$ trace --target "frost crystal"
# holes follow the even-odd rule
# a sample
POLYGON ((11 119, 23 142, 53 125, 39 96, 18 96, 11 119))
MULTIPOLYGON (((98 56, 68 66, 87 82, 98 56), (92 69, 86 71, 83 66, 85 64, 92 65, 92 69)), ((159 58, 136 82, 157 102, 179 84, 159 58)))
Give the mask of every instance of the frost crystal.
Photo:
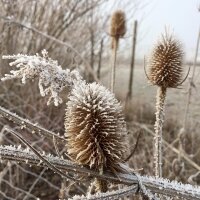
POLYGON ((48 54, 46 50, 42 50, 42 57, 38 54, 32 56, 24 55, 23 54, 3 56, 3 59, 13 59, 14 61, 10 63, 10 66, 16 66, 17 70, 13 70, 12 69, 11 74, 6 74, 4 78, 0 79, 3 81, 16 78, 21 78, 23 84, 27 83, 26 82, 26 79, 33 79, 36 77, 40 78, 39 79, 39 87, 41 96, 43 96, 50 95, 49 99, 47 103, 49 105, 53 98, 53 100, 55 105, 57 106, 62 103, 62 100, 60 96, 59 98, 59 94, 65 87, 73 85, 76 82, 81 80, 82 79, 78 72, 79 71, 73 70, 71 71, 68 69, 63 70, 59 64, 58 66, 58 62, 48 57, 48 54))

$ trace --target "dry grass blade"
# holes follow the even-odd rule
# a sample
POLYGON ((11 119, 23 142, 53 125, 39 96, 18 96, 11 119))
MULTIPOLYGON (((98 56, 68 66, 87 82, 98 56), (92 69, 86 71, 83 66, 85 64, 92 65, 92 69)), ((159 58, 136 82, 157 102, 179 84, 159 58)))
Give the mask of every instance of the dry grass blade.
MULTIPOLYGON (((187 184, 182 184, 175 181, 170 182, 169 180, 165 179, 156 179, 153 177, 139 176, 143 184, 147 189, 154 193, 166 195, 172 197, 178 197, 190 200, 200 200, 200 188, 187 184)), ((50 156, 44 155, 43 157, 60 170, 67 171, 71 171, 76 173, 83 174, 90 176, 97 177, 103 180, 108 180, 114 182, 122 183, 127 185, 134 184, 138 184, 138 179, 135 175, 131 174, 119 174, 116 176, 110 173, 106 172, 104 174, 100 174, 97 172, 76 164, 72 162, 67 160, 63 160, 57 157, 50 156)), ((39 158, 31 152, 26 151, 12 147, 8 146, 9 147, 4 147, 0 146, 0 155, 2 160, 6 160, 15 161, 22 163, 27 163, 33 165, 39 165, 45 166, 44 163, 41 163, 39 158)))
POLYGON ((20 117, 16 114, 0 106, 0 115, 11 121, 12 121, 17 124, 32 131, 32 133, 37 133, 44 136, 50 138, 51 140, 54 136, 55 138, 56 139, 60 141, 58 142, 64 142, 65 140, 65 138, 46 129, 38 125, 31 122, 27 119, 20 117))

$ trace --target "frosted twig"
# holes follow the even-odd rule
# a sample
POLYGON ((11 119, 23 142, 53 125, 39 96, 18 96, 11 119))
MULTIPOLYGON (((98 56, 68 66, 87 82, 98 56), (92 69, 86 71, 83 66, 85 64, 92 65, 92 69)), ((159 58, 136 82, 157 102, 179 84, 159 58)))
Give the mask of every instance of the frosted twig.
POLYGON ((29 195, 35 186, 42 176, 46 170, 47 169, 43 169, 40 174, 34 182, 30 187, 28 191, 28 194, 22 199, 25 200, 31 195, 29 195))
POLYGON ((37 199, 35 200, 39 199, 35 196, 26 191, 21 189, 21 188, 16 187, 6 180, 4 179, 1 181, 5 183, 8 185, 12 188, 26 194, 27 195, 32 198, 37 199))
MULTIPOLYGON (((188 184, 184 184, 174 181, 170 182, 169 180, 160 178, 156 178, 147 176, 139 176, 144 186, 153 193, 161 194, 173 197, 178 197, 190 200, 200 200, 200 187, 194 186, 188 184)), ((60 170, 65 171, 71 171, 75 173, 96 177, 103 180, 112 181, 118 183, 122 183, 128 185, 133 184, 137 184, 138 180, 136 176, 132 174, 117 174, 117 176, 107 172, 103 174, 99 174, 98 172, 76 164, 68 160, 64 160, 57 157, 44 155, 42 156, 60 170)), ((31 165, 36 165, 46 166, 35 154, 26 150, 18 149, 14 147, 10 146, 0 146, 0 155, 2 160, 6 160, 15 161, 22 163, 27 163, 31 165)))
POLYGON ((121 189, 120 189, 116 191, 109 192, 103 193, 98 193, 93 195, 89 195, 85 197, 85 196, 82 195, 82 196, 75 195, 71 200, 105 200, 112 199, 114 200, 122 198, 133 194, 137 193, 137 186, 133 185, 135 186, 131 186, 121 189))
POLYGON ((22 79, 22 83, 26 84, 26 79, 33 79, 36 77, 40 78, 39 79, 39 87, 41 96, 45 96, 48 95, 50 96, 47 105, 49 105, 53 99, 55 106, 57 106, 63 102, 62 98, 59 95, 60 93, 65 87, 73 85, 76 82, 81 80, 82 78, 76 69, 71 71, 68 69, 63 70, 59 64, 58 66, 58 62, 48 57, 48 54, 46 50, 42 50, 42 57, 38 54, 31 56, 21 54, 15 55, 11 55, 3 56, 3 59, 12 59, 15 61, 11 62, 10 61, 10 66, 16 66, 17 70, 13 70, 12 69, 11 74, 6 74, 1 80, 3 81, 16 78, 20 78, 22 79))
POLYGON ((16 200, 16 197, 15 199, 11 197, 8 197, 5 193, 0 190, 0 194, 8 200, 16 200))
MULTIPOLYGON (((36 156, 38 156, 39 159, 43 162, 44 162, 44 164, 55 172, 63 177, 74 181, 75 182, 79 180, 77 180, 63 172, 57 168, 46 159, 33 147, 24 139, 15 131, 11 130, 13 129, 7 128, 7 131, 11 133, 19 139, 29 148, 33 151, 36 156)), ((78 186, 76 186, 77 188, 78 189, 84 193, 84 191, 78 186)))
POLYGON ((58 142, 65 141, 64 137, 60 136, 59 135, 48 130, 44 128, 37 124, 32 123, 32 122, 27 119, 25 119, 10 111, 0 106, 0 115, 10 120, 19 125, 25 127, 23 128, 27 128, 33 133, 38 133, 45 136, 51 139, 54 137, 56 137, 54 138, 60 141, 58 142))
MULTIPOLYGON (((35 177, 38 177, 38 174, 35 173, 28 170, 27 170, 19 165, 20 164, 15 163, 16 166, 22 171, 35 177)), ((49 181, 46 179, 42 177, 40 177, 40 180, 44 181, 46 183, 51 187, 56 190, 59 190, 60 188, 53 184, 49 181)))

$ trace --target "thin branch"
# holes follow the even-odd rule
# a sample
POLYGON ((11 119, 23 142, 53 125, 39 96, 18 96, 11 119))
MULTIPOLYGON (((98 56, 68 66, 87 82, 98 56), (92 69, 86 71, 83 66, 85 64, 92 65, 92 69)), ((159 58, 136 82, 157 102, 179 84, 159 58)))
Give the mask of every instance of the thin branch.
POLYGON ((130 160, 130 159, 134 154, 137 148, 141 134, 143 132, 139 131, 138 136, 137 134, 136 142, 133 149, 130 154, 124 161, 126 162, 130 160))
POLYGON ((4 199, 11 200, 16 200, 16 198, 9 197, 4 193, 0 190, 0 194, 4 197, 6 198, 4 199))
POLYGON ((24 193, 30 197, 36 199, 37 200, 38 198, 37 197, 22 189, 18 187, 16 187, 6 180, 4 179, 1 181, 8 185, 13 189, 21 192, 24 193))
POLYGON ((144 55, 144 71, 147 79, 150 80, 150 79, 147 72, 146 67, 146 60, 144 55))
POLYGON ((66 141, 64 137, 60 136, 59 135, 52 132, 44 128, 39 125, 35 124, 31 122, 27 119, 25 119, 10 111, 0 106, 0 115, 11 121, 12 121, 17 124, 24 128, 25 128, 29 129, 33 134, 37 133, 51 139, 54 137, 56 137, 54 138, 60 141, 58 142, 62 142, 66 141))
MULTIPOLYGON (((195 54, 193 64, 191 77, 189 79, 188 92, 186 104, 185 109, 184 119, 183 124, 183 128, 186 129, 188 117, 190 102, 192 94, 192 90, 194 85, 194 81, 196 69, 197 63, 198 54, 200 42, 200 27, 199 29, 198 36, 196 46, 195 54)), ((192 138, 194 138, 194 135, 192 135, 192 138)))
POLYGON ((38 182, 46 170, 45 167, 41 172, 40 174, 30 187, 28 191, 28 195, 27 193, 26 196, 22 199, 25 200, 28 198, 29 198, 30 195, 35 186, 38 182))
MULTIPOLYGON (((27 147, 31 149, 34 153, 45 165, 58 174, 62 177, 67 179, 67 180, 69 179, 75 182, 79 181, 74 178, 61 171, 52 164, 46 159, 33 147, 24 139, 18 134, 18 132, 11 130, 13 129, 7 128, 6 128, 8 132, 12 133, 15 136, 24 143, 27 147)), ((85 193, 79 186, 75 185, 76 188, 80 191, 85 194, 85 193)))
POLYGON ((78 196, 76 195, 72 198, 70 199, 73 200, 106 200, 111 199, 115 200, 118 199, 134 194, 136 194, 138 189, 137 190, 137 186, 133 185, 135 186, 130 186, 125 188, 110 192, 102 193, 98 193, 94 195, 91 195, 86 197, 82 196, 78 196))
POLYGON ((186 80, 188 77, 191 67, 189 66, 188 72, 187 73, 185 77, 177 86, 181 86, 186 80))
POLYGON ((53 142, 57 155, 57 156, 61 158, 61 156, 56 142, 55 136, 53 136, 53 142))
MULTIPOLYGON (((39 175, 35 173, 28 170, 27 170, 19 165, 20 164, 15 163, 16 166, 23 172, 31 175, 32 176, 37 178, 38 176, 39 175)), ((40 177, 40 180, 43 181, 51 187, 56 190, 60 190, 60 188, 53 184, 49 181, 46 179, 42 177, 40 177)))
MULTIPOLYGON (((152 192, 169 196, 174 197, 179 196, 177 197, 184 198, 190 200, 200 200, 200 188, 196 186, 191 186, 193 185, 179 183, 175 181, 170 182, 169 180, 160 178, 156 179, 153 177, 144 176, 140 176, 140 178, 145 187, 152 192)), ((94 171, 82 166, 80 166, 70 161, 61 159, 57 157, 44 155, 42 156, 60 170, 65 171, 71 171, 75 173, 84 174, 90 176, 96 177, 103 180, 107 180, 115 182, 122 183, 127 185, 132 184, 138 184, 138 179, 135 175, 131 174, 122 174, 114 175, 108 172, 103 174, 99 174, 98 172, 94 171)), ((31 165, 36 165, 45 166, 45 164, 40 162, 40 159, 33 153, 26 150, 17 149, 17 148, 9 146, 4 147, 0 146, 0 155, 2 160, 6 160, 15 161, 22 163, 27 163, 31 165)))

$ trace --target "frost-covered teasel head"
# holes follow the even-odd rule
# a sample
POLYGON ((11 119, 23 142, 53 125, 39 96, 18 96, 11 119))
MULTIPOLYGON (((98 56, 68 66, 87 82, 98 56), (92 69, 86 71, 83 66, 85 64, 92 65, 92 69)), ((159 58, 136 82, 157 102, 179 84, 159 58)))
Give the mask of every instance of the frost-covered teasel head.
POLYGON ((4 78, 0 80, 5 80, 18 78, 22 79, 22 83, 26 84, 26 79, 33 79, 36 77, 40 78, 39 79, 39 87, 41 96, 51 95, 47 103, 48 104, 53 100, 55 105, 57 106, 58 104, 62 103, 62 99, 59 96, 59 94, 65 87, 73 85, 76 81, 81 81, 82 77, 79 74, 77 70, 69 71, 71 70, 67 69, 63 70, 56 60, 54 60, 48 57, 48 54, 46 50, 42 50, 42 57, 38 54, 32 56, 24 55, 23 54, 3 56, 3 59, 11 59, 15 61, 11 62, 10 61, 10 66, 16 66, 17 69, 11 71, 11 74, 6 74, 4 78))
POLYGON ((121 106, 112 93, 104 87, 96 83, 87 84, 83 81, 81 85, 76 85, 72 90, 67 104, 65 124, 66 133, 67 141, 68 139, 67 147, 69 155, 73 158, 75 162, 99 170, 107 169, 112 171, 121 169, 119 163, 122 162, 123 157, 126 147, 126 127, 122 112, 121 106))
POLYGON ((182 69, 183 57, 183 52, 181 44, 178 40, 173 37, 175 36, 165 33, 157 43, 154 48, 148 64, 149 66, 149 78, 152 84, 162 87, 167 88, 175 88, 179 85, 181 81, 183 68, 182 69))

